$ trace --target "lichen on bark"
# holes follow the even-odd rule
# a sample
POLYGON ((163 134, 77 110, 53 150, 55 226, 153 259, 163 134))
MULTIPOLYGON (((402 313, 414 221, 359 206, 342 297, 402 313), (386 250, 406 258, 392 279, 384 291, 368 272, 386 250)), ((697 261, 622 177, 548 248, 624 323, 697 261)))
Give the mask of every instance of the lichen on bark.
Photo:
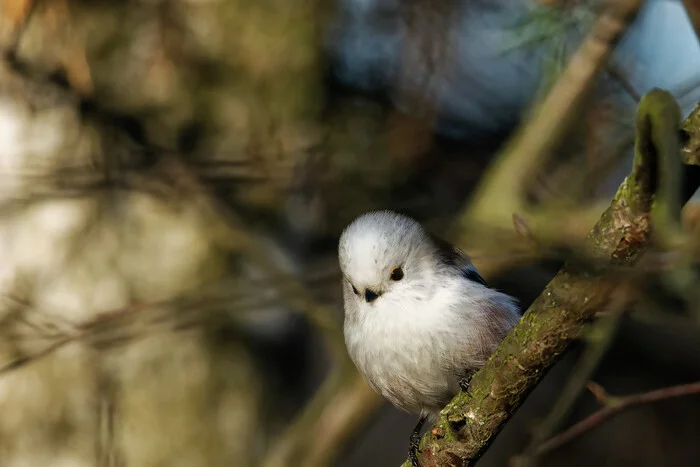
MULTIPOLYGON (((639 260, 648 244, 652 231, 652 212, 661 168, 666 161, 657 160, 658 156, 669 157, 669 152, 659 148, 660 142, 677 138, 680 120, 677 104, 668 92, 652 89, 640 102, 637 115, 637 127, 634 165, 630 174, 621 185, 609 206, 592 229, 586 239, 587 254, 593 259, 594 268, 569 262, 550 282, 480 371, 476 373, 470 384, 469 394, 460 393, 444 409, 435 425, 422 440, 420 458, 422 467, 461 465, 469 465, 479 458, 509 419, 550 368, 575 340, 580 338, 586 322, 605 306, 616 288, 616 283, 605 277, 605 264, 620 267, 632 266, 639 260)), ((683 150, 687 153, 689 144, 700 136, 700 108, 698 106, 682 126, 691 137, 683 150)), ((682 162, 676 150, 677 164, 682 162)), ((403 467, 411 467, 407 461, 403 467)))

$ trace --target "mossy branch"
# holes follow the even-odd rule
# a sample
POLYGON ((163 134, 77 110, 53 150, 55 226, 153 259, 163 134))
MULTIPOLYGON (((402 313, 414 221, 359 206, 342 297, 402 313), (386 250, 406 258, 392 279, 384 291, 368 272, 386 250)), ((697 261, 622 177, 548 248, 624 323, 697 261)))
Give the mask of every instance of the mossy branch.
MULTIPOLYGON (((483 367, 472 379, 469 394, 459 393, 443 411, 438 421, 423 439, 421 445, 421 462, 424 467, 437 466, 468 465, 480 457, 505 424, 550 368, 575 340, 581 337, 585 323, 608 304, 618 284, 602 275, 603 270, 595 271, 569 263, 556 275, 483 367)), ((587 237, 586 246, 595 263, 626 267, 635 265, 648 245, 652 231, 652 213, 661 165, 675 163, 680 164, 680 156, 655 146, 660 139, 678 137, 678 121, 673 125, 668 122, 669 111, 678 106, 668 92, 653 90, 643 98, 638 111, 638 120, 650 124, 638 125, 636 139, 650 144, 638 144, 632 172, 621 185, 608 208, 602 215, 587 237), (657 160, 660 156, 676 158, 675 162, 657 160)), ((691 131, 700 134, 700 127, 694 127, 691 131)), ((697 109, 690 118, 697 118, 697 109)))
POLYGON ((682 149, 682 152, 684 163, 688 165, 700 166, 700 132, 696 129, 700 128, 700 103, 698 103, 693 111, 685 121, 682 126, 683 131, 687 134, 688 140, 682 149))

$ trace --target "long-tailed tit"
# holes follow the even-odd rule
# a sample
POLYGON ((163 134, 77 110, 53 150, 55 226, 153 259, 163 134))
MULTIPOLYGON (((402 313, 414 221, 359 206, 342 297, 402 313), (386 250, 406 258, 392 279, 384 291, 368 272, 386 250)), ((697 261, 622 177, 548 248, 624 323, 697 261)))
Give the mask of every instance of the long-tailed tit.
POLYGON ((472 374, 483 365, 520 316, 519 308, 512 297, 488 287, 464 252, 428 233, 414 219, 389 211, 380 211, 363 214, 346 228, 339 241, 339 260, 343 275, 344 318, 344 334, 349 355, 360 372, 374 389, 398 408, 421 416, 411 435, 409 456, 414 466, 418 465, 417 455, 421 429, 426 420, 434 420, 439 412, 461 389, 465 389, 472 374))

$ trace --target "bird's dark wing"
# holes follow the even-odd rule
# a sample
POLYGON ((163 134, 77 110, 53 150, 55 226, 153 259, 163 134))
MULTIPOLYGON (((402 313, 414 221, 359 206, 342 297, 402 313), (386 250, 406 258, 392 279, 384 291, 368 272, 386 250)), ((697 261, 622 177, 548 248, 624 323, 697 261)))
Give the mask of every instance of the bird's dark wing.
POLYGON ((486 282, 472 263, 470 258, 465 252, 446 241, 430 233, 430 237, 437 247, 442 261, 446 264, 457 267, 462 273, 464 277, 474 282, 476 282, 488 287, 486 282))

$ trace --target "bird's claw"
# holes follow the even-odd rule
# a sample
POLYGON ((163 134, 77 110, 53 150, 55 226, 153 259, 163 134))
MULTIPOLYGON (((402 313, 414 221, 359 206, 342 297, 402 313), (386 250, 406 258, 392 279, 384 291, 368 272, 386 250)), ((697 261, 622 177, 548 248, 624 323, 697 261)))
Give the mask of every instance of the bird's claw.
POLYGON ((459 384, 461 390, 469 396, 471 397, 471 395, 469 392, 469 386, 473 375, 470 375, 470 376, 460 379, 459 384))
POLYGON ((409 451, 408 457, 413 467, 420 467, 420 463, 418 458, 418 454, 422 452, 419 450, 420 444, 420 437, 419 433, 413 433, 410 438, 409 451))
POLYGON ((413 467, 421 467, 419 462, 418 455, 421 452, 418 448, 418 446, 411 446, 411 448, 409 451, 409 460, 410 460, 413 467))

